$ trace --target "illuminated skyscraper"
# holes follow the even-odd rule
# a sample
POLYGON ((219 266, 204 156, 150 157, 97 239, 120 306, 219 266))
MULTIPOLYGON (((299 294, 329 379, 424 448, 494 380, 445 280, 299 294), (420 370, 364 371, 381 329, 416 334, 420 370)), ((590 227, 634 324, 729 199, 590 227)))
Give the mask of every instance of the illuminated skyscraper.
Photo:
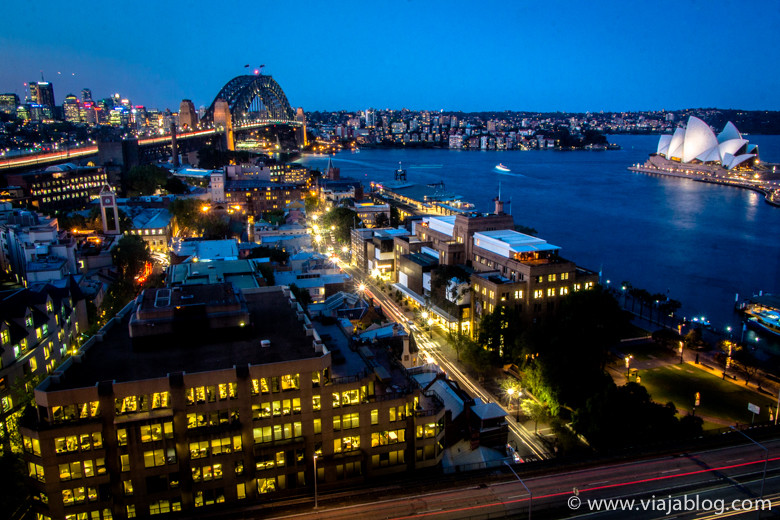
POLYGON ((88 88, 84 88, 81 92, 81 98, 82 102, 85 102, 92 101, 92 93, 90 89, 88 88))
POLYGON ((66 121, 70 122, 77 123, 81 121, 80 112, 80 104, 76 96, 72 94, 68 94, 63 102, 63 114, 66 121))
POLYGON ((4 94, 0 94, 0 112, 8 114, 12 116, 17 116, 17 109, 19 105, 19 97, 14 93, 6 93, 4 94))
POLYGON ((53 91, 53 84, 46 82, 30 82, 29 86, 32 103, 51 108, 55 106, 55 101, 53 91))

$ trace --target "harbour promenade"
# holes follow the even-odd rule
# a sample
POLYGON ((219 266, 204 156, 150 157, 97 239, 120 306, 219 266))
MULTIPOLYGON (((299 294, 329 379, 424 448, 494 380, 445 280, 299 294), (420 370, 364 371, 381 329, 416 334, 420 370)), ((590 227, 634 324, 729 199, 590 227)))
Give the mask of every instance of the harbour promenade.
POLYGON ((715 168, 704 165, 677 164, 664 160, 662 164, 657 164, 651 159, 643 164, 636 164, 627 168, 631 171, 641 173, 694 180, 700 182, 725 185, 755 191, 763 194, 766 203, 780 208, 780 181, 776 180, 756 179, 748 179, 743 176, 739 177, 721 168, 715 168))

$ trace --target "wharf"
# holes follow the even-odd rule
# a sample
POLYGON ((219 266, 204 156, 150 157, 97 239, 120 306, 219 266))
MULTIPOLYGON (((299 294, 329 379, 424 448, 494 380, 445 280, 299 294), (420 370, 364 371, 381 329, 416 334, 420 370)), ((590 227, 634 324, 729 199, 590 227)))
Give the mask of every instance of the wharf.
POLYGON ((763 194, 765 202, 776 207, 780 207, 780 185, 775 181, 755 181, 744 179, 727 178, 713 175, 697 171, 692 172, 682 171, 672 171, 660 168, 636 165, 627 168, 630 171, 641 173, 687 179, 702 182, 730 186, 755 191, 763 194))

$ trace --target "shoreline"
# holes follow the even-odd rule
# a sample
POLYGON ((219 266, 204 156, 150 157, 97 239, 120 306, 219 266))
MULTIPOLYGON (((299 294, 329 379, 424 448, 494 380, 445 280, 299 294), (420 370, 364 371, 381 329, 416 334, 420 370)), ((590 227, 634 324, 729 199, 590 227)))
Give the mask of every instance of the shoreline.
POLYGON ((702 174, 668 171, 658 168, 643 166, 631 166, 626 169, 632 172, 693 180, 694 181, 729 186, 758 192, 764 195, 764 200, 766 203, 776 207, 780 207, 780 188, 766 188, 752 184, 748 181, 737 180, 733 179, 725 179, 702 174))

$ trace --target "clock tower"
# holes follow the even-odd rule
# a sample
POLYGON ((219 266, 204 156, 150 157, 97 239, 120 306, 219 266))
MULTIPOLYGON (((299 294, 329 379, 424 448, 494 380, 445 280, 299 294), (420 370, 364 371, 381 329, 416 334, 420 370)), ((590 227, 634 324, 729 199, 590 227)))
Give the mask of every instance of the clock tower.
POLYGON ((103 233, 106 235, 116 235, 120 234, 119 220, 119 216, 115 192, 107 185, 105 185, 99 194, 100 200, 101 213, 103 228, 103 233))

